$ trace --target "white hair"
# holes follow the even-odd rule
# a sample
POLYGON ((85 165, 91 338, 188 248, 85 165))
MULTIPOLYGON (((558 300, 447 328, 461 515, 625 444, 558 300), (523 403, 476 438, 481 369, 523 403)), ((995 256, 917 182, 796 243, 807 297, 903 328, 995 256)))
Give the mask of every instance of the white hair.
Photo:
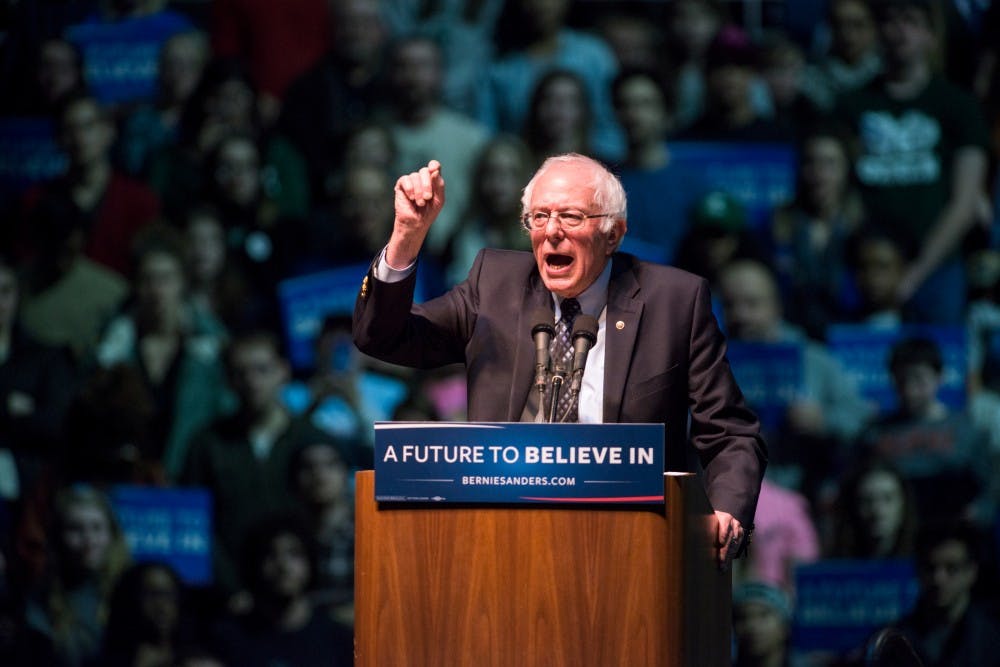
POLYGON ((550 167, 558 165, 570 165, 589 166, 593 175, 591 186, 594 191, 594 204, 604 213, 610 214, 601 221, 600 228, 601 233, 610 232, 617 220, 626 220, 627 212, 626 194, 620 180, 601 163, 595 159, 576 153, 566 153, 547 158, 534 174, 524 189, 521 200, 522 214, 527 214, 536 180, 550 167))

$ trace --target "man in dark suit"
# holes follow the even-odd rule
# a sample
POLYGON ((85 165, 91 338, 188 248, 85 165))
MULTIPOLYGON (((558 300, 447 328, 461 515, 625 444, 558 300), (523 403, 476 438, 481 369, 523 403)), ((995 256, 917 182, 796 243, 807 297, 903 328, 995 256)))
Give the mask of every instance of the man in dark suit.
POLYGON ((526 187, 521 202, 534 253, 488 250, 481 251, 467 279, 442 297, 413 306, 414 264, 429 228, 444 203, 444 181, 438 161, 399 179, 395 187, 395 221, 390 241, 363 281, 354 316, 354 340, 362 351, 392 363, 425 368, 458 362, 467 364, 470 419, 477 421, 515 421, 531 417, 529 395, 534 375, 535 350, 530 333, 539 307, 553 310, 557 322, 562 310, 576 308, 599 319, 598 331, 579 393, 578 416, 581 422, 663 422, 666 426, 668 469, 687 469, 690 449, 681 444, 690 441, 702 469, 706 490, 718 518, 719 559, 723 568, 740 549, 751 526, 766 458, 757 419, 745 406, 725 358, 725 342, 712 313, 707 284, 702 279, 673 268, 645 263, 616 251, 626 230, 625 195, 620 182, 597 161, 573 154, 547 159, 526 187))

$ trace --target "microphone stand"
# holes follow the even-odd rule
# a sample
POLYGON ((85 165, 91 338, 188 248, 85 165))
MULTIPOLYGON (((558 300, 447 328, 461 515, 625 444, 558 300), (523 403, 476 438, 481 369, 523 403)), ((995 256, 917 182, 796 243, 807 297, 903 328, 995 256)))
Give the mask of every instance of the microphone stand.
POLYGON ((556 422, 560 394, 565 378, 565 369, 558 364, 553 371, 551 381, 552 389, 552 393, 547 422, 552 423, 556 422))

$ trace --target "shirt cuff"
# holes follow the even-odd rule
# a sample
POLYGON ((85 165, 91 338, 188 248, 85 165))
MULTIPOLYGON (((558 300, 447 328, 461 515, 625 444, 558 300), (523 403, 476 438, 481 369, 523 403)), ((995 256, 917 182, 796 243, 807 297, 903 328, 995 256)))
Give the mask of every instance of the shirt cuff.
POLYGON ((412 262, 409 266, 401 269, 396 269, 390 266, 385 258, 386 248, 383 248, 376 262, 374 272, 375 278, 382 282, 391 283, 399 282, 403 280, 413 273, 416 265, 416 261, 412 262))

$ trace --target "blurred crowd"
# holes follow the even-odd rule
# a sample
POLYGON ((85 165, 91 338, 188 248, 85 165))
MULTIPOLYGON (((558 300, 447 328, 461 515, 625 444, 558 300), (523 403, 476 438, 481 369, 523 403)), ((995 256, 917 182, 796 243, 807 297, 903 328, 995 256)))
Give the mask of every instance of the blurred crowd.
MULTIPOLYGON (((629 199, 627 251, 705 276, 733 351, 778 363, 774 350, 792 350, 793 386, 760 400, 770 459, 749 556, 736 570, 734 654, 738 665, 792 665, 805 658, 791 651, 798 566, 830 560, 909 562, 919 589, 914 608, 887 624, 930 665, 996 665, 1000 598, 996 563, 1000 494, 1000 4, 982 0, 645 0, 19 0, 0 6, 0 264, 0 665, 350 665, 353 592, 353 471, 371 466, 373 420, 464 418, 463 368, 417 373, 364 358, 350 343, 350 304, 366 268, 392 230, 394 178, 437 158, 447 181, 447 205, 430 233, 419 267, 420 293, 428 299, 462 280, 482 246, 528 249, 519 221, 521 189, 544 157, 570 151, 597 157, 621 177, 629 199), (158 491, 202 490, 210 499, 210 577, 191 581, 169 560, 140 555, 114 491, 123 486, 158 491), (789 154, 788 195, 758 216, 739 180, 721 183, 681 154, 705 143, 745 156, 775 149, 789 154), (844 325, 892 340, 887 353, 864 370, 889 377, 890 400, 876 402, 835 351, 833 330, 844 325), (303 334, 287 302, 290 284, 355 268, 339 308, 320 299, 303 334), (949 357, 955 335, 961 342, 957 370, 949 357)), ((808 658, 826 664, 862 659, 847 652, 808 658)))

